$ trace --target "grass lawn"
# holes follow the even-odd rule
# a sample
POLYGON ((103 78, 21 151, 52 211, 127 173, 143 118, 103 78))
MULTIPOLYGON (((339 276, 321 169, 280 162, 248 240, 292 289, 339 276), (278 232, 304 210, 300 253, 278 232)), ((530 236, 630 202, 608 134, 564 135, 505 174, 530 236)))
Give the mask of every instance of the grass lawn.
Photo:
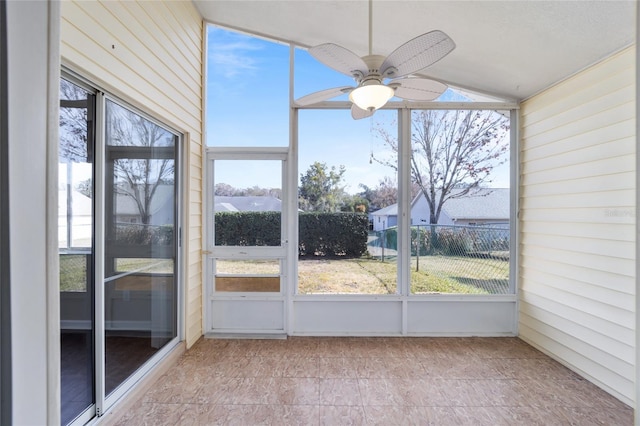
POLYGON ((392 294, 396 292, 396 283, 397 269, 395 264, 387 263, 366 259, 308 259, 298 261, 299 294, 310 294, 314 293, 329 294, 392 294))
MULTIPOLYGON (((508 290, 509 262, 504 260, 447 256, 425 256, 420 258, 420 268, 417 272, 415 257, 412 262, 411 275, 411 292, 417 294, 445 293, 462 294, 505 294, 508 290)), ((299 273, 299 293, 304 294, 314 293, 335 294, 351 293, 372 294, 392 294, 396 292, 397 268, 395 261, 383 262, 373 259, 353 259, 335 260, 301 260, 298 265, 299 273)))
POLYGON ((509 284, 509 260, 486 258, 482 258, 455 256, 426 256, 420 258, 420 269, 416 272, 416 260, 412 258, 411 288, 413 293, 451 293, 474 294, 504 294, 508 292, 509 284))
MULTIPOLYGON (((422 256, 419 261, 420 269, 416 272, 416 259, 412 259, 411 284, 412 293, 421 294, 442 293, 465 294, 504 294, 508 292, 509 264, 507 260, 484 258, 445 256, 422 256)), ((395 258, 382 262, 376 259, 363 258, 357 259, 317 259, 301 259, 298 264, 299 286, 299 294, 392 294, 396 293, 397 273, 395 258)), ((235 261, 233 266, 234 272, 247 274, 264 273, 258 264, 247 261, 235 261)))
MULTIPOLYGON (((508 292, 509 270, 509 262, 505 260, 468 257, 442 256, 420 256, 419 271, 416 271, 416 258, 412 259, 411 278, 412 293, 420 294, 441 293, 466 294, 504 294, 508 292)), ((397 267, 394 258, 384 262, 375 259, 362 258, 358 259, 303 259, 298 262, 299 294, 392 294, 396 293, 397 267)), ((75 292, 86 291, 86 268, 84 255, 65 255, 60 257, 60 279, 61 291, 75 292)), ((145 259, 117 259, 117 267, 120 272, 142 269, 143 272, 170 273, 174 270, 172 260, 145 259)), ((251 274, 277 273, 278 268, 271 262, 264 263, 251 261, 218 261, 219 268, 228 269, 224 272, 251 274)))
MULTIPOLYGON (((60 256, 60 292, 82 292, 86 291, 87 278, 86 263, 87 255, 78 254, 69 255, 65 254, 60 256)), ((131 259, 121 258, 116 260, 116 267, 119 272, 139 271, 142 273, 173 273, 173 261, 170 259, 131 259)))

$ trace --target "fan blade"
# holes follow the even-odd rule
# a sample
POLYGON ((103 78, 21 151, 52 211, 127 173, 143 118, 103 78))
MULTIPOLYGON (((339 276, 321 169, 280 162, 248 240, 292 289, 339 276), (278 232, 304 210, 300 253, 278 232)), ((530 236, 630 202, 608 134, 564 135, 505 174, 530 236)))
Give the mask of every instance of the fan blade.
POLYGON ((408 75, 423 69, 433 64, 443 58, 455 48, 455 44, 449 36, 442 31, 436 30, 416 37, 404 44, 391 53, 385 60, 380 68, 384 77, 392 78, 396 78, 408 75), (391 74, 386 74, 388 70, 391 74))
POLYGON ((355 88, 348 86, 341 87, 333 88, 315 92, 304 96, 295 101, 298 105, 303 106, 309 105, 326 100, 330 99, 343 94, 348 93, 355 88))
POLYGON ((354 53, 347 49, 338 45, 331 43, 327 43, 313 47, 308 50, 312 56, 330 68, 354 78, 368 74, 368 67, 362 59, 354 53))
POLYGON ((352 118, 356 120, 361 119, 372 116, 374 114, 375 110, 364 110, 360 108, 356 105, 352 103, 351 112, 352 118))
POLYGON ((433 80, 422 78, 404 78, 393 80, 387 85, 395 89, 394 96, 407 100, 418 101, 430 101, 435 99, 443 93, 447 89, 447 85, 433 80))

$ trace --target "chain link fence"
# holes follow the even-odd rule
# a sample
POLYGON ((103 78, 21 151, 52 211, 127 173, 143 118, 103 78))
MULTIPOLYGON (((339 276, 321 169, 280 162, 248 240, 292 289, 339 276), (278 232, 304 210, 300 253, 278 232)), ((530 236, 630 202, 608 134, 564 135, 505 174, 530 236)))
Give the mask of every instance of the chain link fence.
POLYGON ((69 253, 60 253, 60 290, 63 292, 83 292, 87 290, 87 265, 89 265, 90 258, 90 254, 78 252, 78 253, 71 252, 69 253))
MULTIPOLYGON (((411 227, 411 285, 412 293, 462 293, 485 294, 506 294, 510 292, 509 283, 510 231, 507 223, 485 226, 465 226, 423 225, 411 227)), ((393 227, 382 231, 370 231, 368 246, 369 255, 373 258, 385 262, 396 262, 398 250, 398 241, 397 228, 393 227)))

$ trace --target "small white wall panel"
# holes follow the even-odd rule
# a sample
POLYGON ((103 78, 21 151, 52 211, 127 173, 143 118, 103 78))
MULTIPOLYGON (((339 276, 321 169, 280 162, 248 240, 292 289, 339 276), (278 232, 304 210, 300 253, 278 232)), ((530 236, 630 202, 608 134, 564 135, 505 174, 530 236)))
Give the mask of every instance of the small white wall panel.
POLYGON ((521 107, 520 259, 519 266, 519 334, 524 339, 578 372, 628 404, 634 404, 636 255, 635 224, 636 195, 635 50, 629 48, 524 102, 521 107))
POLYGON ((306 300, 298 300, 293 302, 293 323, 295 328, 292 334, 323 335, 360 335, 364 336, 387 335, 400 335, 402 331, 402 301, 344 300, 339 301, 323 300, 314 301, 306 300))
POLYGON ((211 307, 212 329, 218 331, 222 331, 226 332, 236 330, 244 332, 248 330, 254 332, 284 331, 284 302, 280 300, 271 301, 269 300, 214 300, 211 307))
POLYGON ((412 335, 437 335, 496 336, 513 335, 515 331, 515 301, 449 301, 434 300, 430 301, 408 301, 407 316, 407 334, 412 335))
POLYGON ((185 157, 183 176, 186 182, 183 198, 184 205, 183 216, 187 226, 181 234, 185 252, 185 326, 187 347, 191 346, 202 334, 202 154, 202 66, 203 20, 190 0, 171 1, 62 1, 61 44, 62 63, 91 81, 156 117, 185 135, 183 150, 185 157))

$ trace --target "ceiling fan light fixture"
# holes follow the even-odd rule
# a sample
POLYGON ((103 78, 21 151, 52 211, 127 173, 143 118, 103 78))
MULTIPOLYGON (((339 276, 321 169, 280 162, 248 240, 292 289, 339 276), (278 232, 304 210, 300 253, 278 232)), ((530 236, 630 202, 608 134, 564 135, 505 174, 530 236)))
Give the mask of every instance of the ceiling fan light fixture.
POLYGON ((374 84, 364 84, 351 91, 348 99, 363 110, 377 110, 388 102, 394 96, 394 91, 391 87, 378 83, 374 84))

